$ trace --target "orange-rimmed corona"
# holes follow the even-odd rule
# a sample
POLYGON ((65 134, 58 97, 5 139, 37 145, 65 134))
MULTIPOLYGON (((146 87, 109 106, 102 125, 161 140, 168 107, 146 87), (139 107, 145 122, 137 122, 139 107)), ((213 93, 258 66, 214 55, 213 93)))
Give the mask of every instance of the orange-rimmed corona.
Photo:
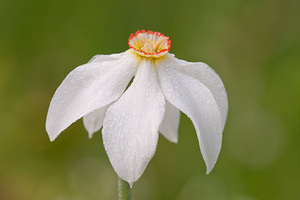
POLYGON ((164 35, 159 32, 154 32, 149 30, 147 31, 143 30, 139 31, 139 30, 134 33, 136 34, 131 34, 128 40, 128 44, 130 48, 134 50, 138 55, 145 57, 155 58, 159 58, 167 54, 171 46, 171 41, 168 37, 164 35))

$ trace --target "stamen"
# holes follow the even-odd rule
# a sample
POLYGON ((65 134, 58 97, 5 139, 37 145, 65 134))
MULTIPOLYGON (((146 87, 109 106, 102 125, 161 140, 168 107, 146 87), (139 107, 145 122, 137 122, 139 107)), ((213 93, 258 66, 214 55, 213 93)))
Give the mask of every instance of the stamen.
POLYGON ((145 43, 141 49, 143 51, 146 53, 154 53, 152 48, 151 44, 147 43, 145 43))
POLYGON ((159 50, 163 45, 166 41, 166 38, 164 37, 160 37, 156 42, 153 48, 155 52, 158 52, 159 50))
POLYGON ((147 40, 145 36, 143 35, 145 34, 139 33, 137 36, 138 39, 140 43, 141 47, 143 47, 146 42, 147 44, 147 40))

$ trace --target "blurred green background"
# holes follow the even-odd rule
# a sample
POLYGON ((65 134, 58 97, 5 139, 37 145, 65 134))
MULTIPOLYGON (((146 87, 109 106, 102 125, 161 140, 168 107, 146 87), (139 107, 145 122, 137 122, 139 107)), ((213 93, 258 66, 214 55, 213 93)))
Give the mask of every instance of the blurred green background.
POLYGON ((168 36, 172 41, 171 53, 175 53, 176 57, 189 61, 203 61, 213 67, 223 79, 229 98, 229 114, 224 133, 223 146, 218 162, 210 175, 205 175, 205 166, 199 150, 197 138, 192 124, 186 116, 181 115, 178 144, 173 144, 160 137, 157 151, 142 177, 133 185, 133 199, 138 200, 266 200, 299 199, 300 195, 300 24, 300 0, 229 0, 225 1, 207 0, 126 1, 122 0, 51 0, 47 1, 29 0, 0 0, 0 200, 108 200, 117 199, 116 187, 117 177, 110 164, 104 149, 100 132, 89 140, 81 119, 71 126, 51 144, 44 128, 48 106, 54 92, 68 73, 77 66, 87 62, 94 54, 108 54, 122 52, 128 49, 127 41, 130 34, 139 29, 159 31, 168 36))

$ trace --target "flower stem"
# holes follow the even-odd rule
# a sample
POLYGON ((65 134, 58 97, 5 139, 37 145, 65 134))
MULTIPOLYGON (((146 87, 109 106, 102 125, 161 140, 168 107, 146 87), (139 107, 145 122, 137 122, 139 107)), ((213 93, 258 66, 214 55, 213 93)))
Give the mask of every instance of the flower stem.
POLYGON ((131 189, 128 183, 120 178, 119 176, 118 179, 118 200, 131 200, 131 189))

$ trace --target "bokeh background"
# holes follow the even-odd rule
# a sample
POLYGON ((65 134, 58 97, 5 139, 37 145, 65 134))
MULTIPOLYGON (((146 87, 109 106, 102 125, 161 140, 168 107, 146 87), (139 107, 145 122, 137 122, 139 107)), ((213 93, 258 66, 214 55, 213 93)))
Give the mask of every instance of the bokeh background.
POLYGON ((117 177, 110 164, 104 149, 100 131, 89 140, 81 119, 68 128, 51 144, 44 127, 48 106, 54 92, 67 74, 77 66, 87 62, 94 54, 108 54, 122 52, 128 49, 127 40, 130 34, 139 29, 159 31, 170 37, 172 44, 170 52, 175 53, 178 58, 190 61, 203 61, 213 67, 223 79, 229 98, 229 113, 224 135, 222 151, 216 166, 210 175, 205 175, 205 165, 201 156, 194 128, 191 122, 185 115, 181 115, 178 144, 173 144, 160 137, 157 151, 142 177, 134 184, 133 199, 154 200, 265 200, 299 199, 300 195, 300 24, 300 2, 296 0, 229 0, 225 1, 211 0, 154 0, 150 1, 136 0, 51 0, 47 1, 33 0, 0 0, 0 200, 110 200, 117 199, 117 177))

